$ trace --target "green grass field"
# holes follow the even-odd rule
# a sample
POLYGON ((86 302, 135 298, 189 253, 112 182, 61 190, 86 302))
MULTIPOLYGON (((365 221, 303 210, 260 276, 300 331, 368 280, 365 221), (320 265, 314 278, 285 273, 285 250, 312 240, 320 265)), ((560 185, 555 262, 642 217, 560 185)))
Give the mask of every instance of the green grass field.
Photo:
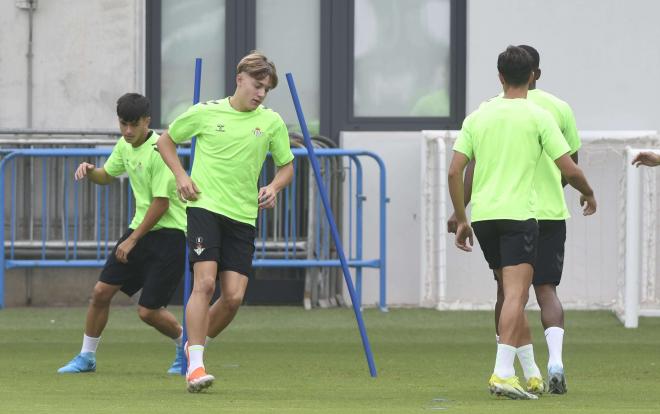
MULTIPOLYGON (((660 405, 660 318, 642 318, 639 330, 626 330, 610 312, 568 312, 564 358, 570 392, 564 396, 544 395, 537 401, 499 400, 489 395, 486 383, 494 364, 495 348, 491 312, 439 312, 432 310, 394 309, 387 313, 367 309, 365 316, 378 370, 378 378, 370 378, 352 311, 344 309, 305 311, 300 308, 244 307, 231 327, 207 349, 206 366, 218 379, 208 393, 187 394, 183 378, 165 374, 175 352, 172 343, 139 321, 133 308, 114 308, 99 349, 96 374, 60 375, 55 371, 79 352, 85 311, 81 308, 25 308, 0 310, 0 413, 244 413, 418 413, 429 412, 468 413, 659 413, 660 405)), ((547 355, 537 312, 529 314, 533 325, 537 360, 544 373, 547 355)))

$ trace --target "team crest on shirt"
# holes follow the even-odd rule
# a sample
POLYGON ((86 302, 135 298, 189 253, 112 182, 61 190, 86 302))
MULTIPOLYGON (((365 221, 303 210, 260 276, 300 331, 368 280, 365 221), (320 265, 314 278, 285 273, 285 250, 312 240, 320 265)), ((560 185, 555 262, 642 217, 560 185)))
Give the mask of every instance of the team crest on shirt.
POLYGON ((141 160, 136 163, 131 161, 128 162, 130 168, 137 171, 141 170, 143 167, 141 160))
POLYGON ((253 134, 257 137, 260 137, 263 133, 263 131, 259 128, 258 127, 253 130, 253 134))
POLYGON ((203 237, 197 237, 195 241, 195 247, 193 250, 198 256, 202 254, 205 249, 205 248, 203 245, 203 237))
POLYGON ((220 123, 216 125, 216 132, 225 132, 225 125, 221 123, 220 123))

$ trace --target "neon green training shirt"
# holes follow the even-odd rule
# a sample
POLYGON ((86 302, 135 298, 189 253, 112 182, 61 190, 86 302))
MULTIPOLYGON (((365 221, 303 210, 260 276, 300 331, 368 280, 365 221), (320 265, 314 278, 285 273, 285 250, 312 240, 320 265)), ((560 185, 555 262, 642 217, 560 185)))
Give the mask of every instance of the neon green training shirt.
POLYGON ((192 106, 184 113, 175 119, 169 128, 169 134, 175 143, 180 143, 197 136, 194 162, 191 177, 201 192, 197 200, 188 202, 187 206, 202 208, 238 221, 255 226, 258 210, 258 178, 269 150, 277 167, 291 163, 294 157, 290 149, 289 138, 287 128, 279 114, 260 105, 256 110, 245 112, 236 111, 229 103, 229 98, 217 101, 210 101, 192 106))
MULTIPOLYGON (((564 220, 570 217, 565 200, 560 171, 552 159, 545 154, 543 154, 537 168, 535 179, 535 188, 537 195, 537 207, 536 212, 538 220, 564 220)), ((579 137, 573 112, 567 103, 547 92, 538 89, 528 90, 527 99, 546 110, 552 115, 570 148, 570 154, 574 154, 582 145, 579 137)))
POLYGON ((472 206, 472 222, 497 219, 526 220, 535 217, 536 196, 534 192, 534 178, 537 165, 543 151, 553 160, 569 152, 569 148, 553 118, 549 113, 526 99, 503 99, 491 100, 482 104, 479 109, 466 117, 453 150, 465 154, 468 159, 476 159, 471 202, 472 206))
POLYGON ((158 230, 162 228, 179 229, 185 232, 186 228, 186 220, 185 207, 178 197, 176 190, 176 182, 173 174, 163 161, 157 150, 156 143, 160 136, 151 130, 150 135, 139 147, 135 148, 121 137, 103 167, 108 174, 116 177, 127 171, 130 180, 130 184, 136 201, 136 212, 129 226, 133 231, 141 224, 150 205, 155 197, 169 198, 169 207, 163 215, 150 231, 158 230))

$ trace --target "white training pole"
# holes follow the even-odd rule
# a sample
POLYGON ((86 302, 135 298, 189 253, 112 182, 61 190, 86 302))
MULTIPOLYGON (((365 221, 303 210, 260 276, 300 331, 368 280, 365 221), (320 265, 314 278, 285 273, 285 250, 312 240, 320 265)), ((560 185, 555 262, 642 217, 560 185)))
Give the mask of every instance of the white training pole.
POLYGON ((638 168, 631 164, 634 157, 639 151, 626 147, 626 154, 626 228, 625 243, 626 247, 625 258, 624 297, 623 322, 626 328, 638 328, 639 298, 639 287, 640 265, 639 255, 640 249, 639 241, 640 219, 639 209, 640 199, 641 173, 638 168))
POLYGON ((447 290, 447 262, 446 264, 447 248, 446 244, 447 200, 448 189, 447 176, 446 153, 447 152, 445 138, 437 138, 437 157, 439 164, 438 172, 439 172, 438 182, 440 187, 439 202, 439 217, 437 225, 437 235, 440 239, 437 242, 437 258, 438 262, 437 285, 437 302, 436 307, 440 308, 440 305, 445 303, 447 290))

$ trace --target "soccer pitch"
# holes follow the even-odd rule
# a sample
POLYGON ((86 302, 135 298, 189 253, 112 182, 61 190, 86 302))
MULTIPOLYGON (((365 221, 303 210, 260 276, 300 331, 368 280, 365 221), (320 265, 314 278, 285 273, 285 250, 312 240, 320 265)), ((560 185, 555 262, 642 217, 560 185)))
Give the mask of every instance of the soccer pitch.
MULTIPOLYGON (((371 309, 364 311, 379 377, 370 378, 352 311, 347 309, 305 311, 301 308, 271 307, 243 307, 230 328, 207 348, 207 368, 218 380, 206 394, 188 394, 183 378, 165 374, 174 356, 173 343, 139 321, 133 308, 113 308, 97 355, 97 373, 59 376, 55 371, 79 352, 86 310, 79 308, 20 308, 0 310, 0 413, 211 413, 412 413, 435 412, 462 413, 660 413, 660 318, 641 318, 639 330, 625 330, 611 312, 567 312, 564 353, 569 391, 565 396, 544 395, 537 401, 510 401, 489 396, 486 383, 494 365, 495 347, 491 312, 444 312, 416 309, 393 309, 387 314, 371 309)), ((537 312, 530 312, 537 360, 545 375, 546 348, 537 312)))

